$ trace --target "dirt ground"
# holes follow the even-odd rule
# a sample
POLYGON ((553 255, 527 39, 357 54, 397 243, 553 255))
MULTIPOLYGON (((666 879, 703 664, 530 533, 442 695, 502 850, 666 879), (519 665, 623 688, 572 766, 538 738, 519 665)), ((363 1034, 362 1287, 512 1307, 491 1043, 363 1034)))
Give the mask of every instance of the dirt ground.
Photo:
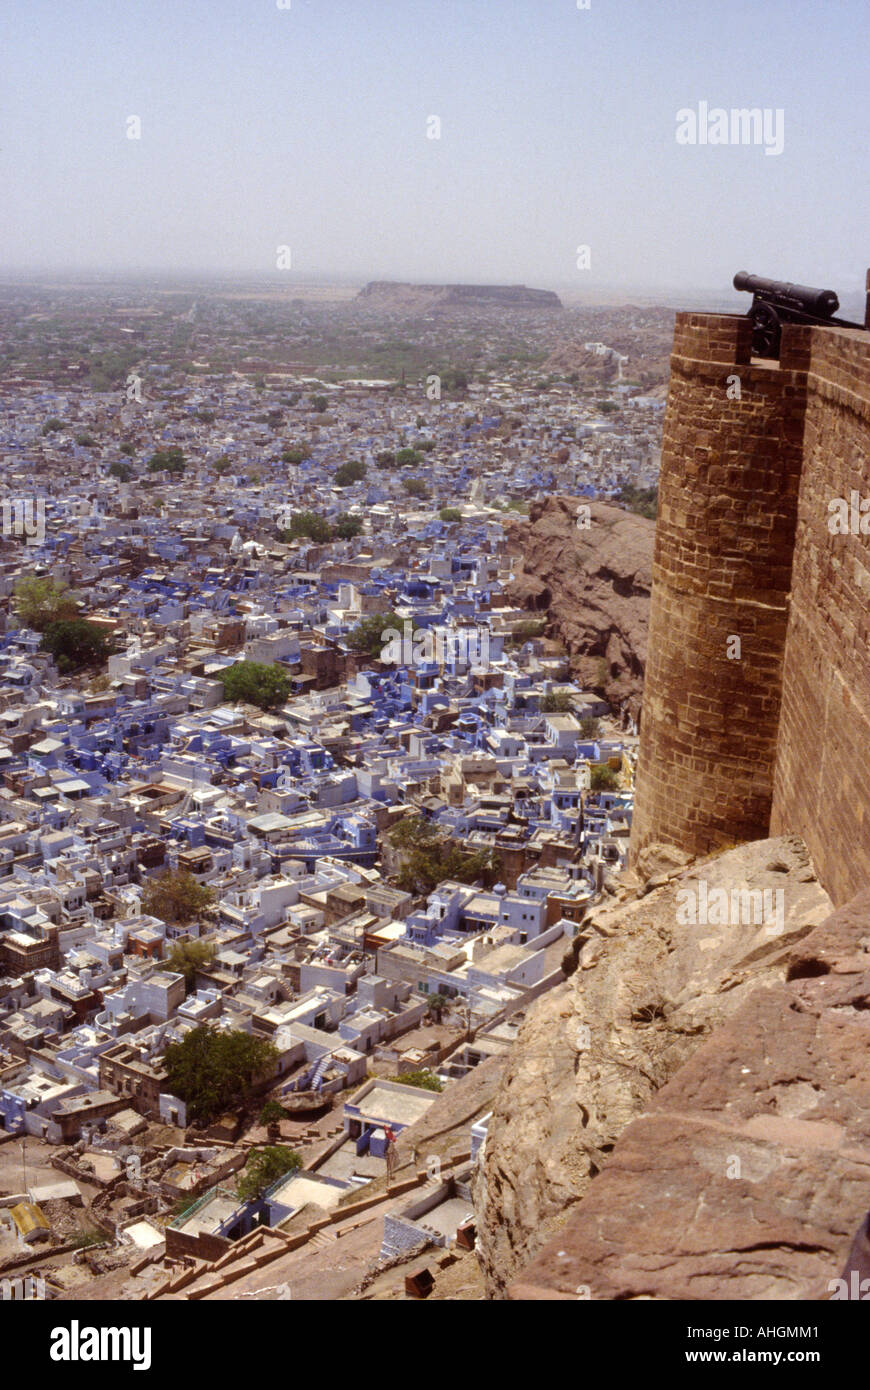
POLYGON ((453 1249, 445 1259, 445 1252, 439 1249, 429 1249, 408 1262, 380 1274, 359 1297, 363 1301, 483 1301, 485 1297, 484 1283, 475 1253, 453 1249), (435 1280, 434 1288, 426 1300, 415 1299, 405 1292, 405 1278, 428 1268, 435 1280))

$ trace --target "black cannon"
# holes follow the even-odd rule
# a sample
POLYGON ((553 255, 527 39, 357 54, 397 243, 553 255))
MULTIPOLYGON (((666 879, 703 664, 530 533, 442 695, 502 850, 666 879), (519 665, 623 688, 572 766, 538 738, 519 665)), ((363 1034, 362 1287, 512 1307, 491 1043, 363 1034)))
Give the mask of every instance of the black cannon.
POLYGON ((753 322, 752 350, 755 356, 775 359, 779 357, 782 324, 786 322, 856 328, 864 329, 864 325, 833 317, 840 305, 837 294, 833 291, 773 280, 740 271, 734 277, 733 284, 735 289, 752 293, 753 299, 749 314, 753 322))

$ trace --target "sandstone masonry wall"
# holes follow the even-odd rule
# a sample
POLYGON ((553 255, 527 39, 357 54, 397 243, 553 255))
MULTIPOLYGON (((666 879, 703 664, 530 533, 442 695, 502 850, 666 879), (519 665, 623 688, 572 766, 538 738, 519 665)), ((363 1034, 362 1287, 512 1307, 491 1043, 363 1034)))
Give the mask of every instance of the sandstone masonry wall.
POLYGON ((771 822, 772 834, 787 826, 803 835, 822 881, 838 906, 867 887, 870 876, 870 535, 830 533, 830 499, 870 496, 870 336, 851 330, 801 330, 808 367, 808 392, 790 612, 784 664, 782 702, 771 822))
POLYGON ((667 840, 695 853, 766 835, 770 816, 802 444, 806 373, 799 366, 750 365, 751 325, 745 317, 679 313, 676 321, 669 396, 664 428, 648 649, 632 842, 634 854, 653 840, 667 840), (740 638, 740 659, 728 659, 728 641, 740 638), (729 379, 739 376, 740 399, 728 398, 729 379))
POLYGON ((835 904, 846 902, 870 880, 870 658, 870 536, 830 534, 830 499, 870 495, 870 334, 833 328, 784 327, 780 363, 752 362, 749 319, 722 315, 677 315, 671 380, 665 424, 632 853, 659 839, 698 855, 737 841, 794 831, 801 833, 835 904), (735 635, 741 642, 740 660, 728 660, 727 640, 735 635), (729 399, 728 381, 739 376, 740 399, 729 399))

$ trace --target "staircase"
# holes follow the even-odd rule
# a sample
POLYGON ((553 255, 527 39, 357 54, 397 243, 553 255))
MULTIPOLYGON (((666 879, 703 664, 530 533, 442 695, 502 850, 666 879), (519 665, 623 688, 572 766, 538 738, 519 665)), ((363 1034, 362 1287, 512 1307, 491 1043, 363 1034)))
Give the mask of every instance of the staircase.
POLYGON ((308 1088, 318 1092, 322 1084, 324 1074, 331 1060, 331 1055, 326 1052, 318 1061, 310 1077, 308 1088))

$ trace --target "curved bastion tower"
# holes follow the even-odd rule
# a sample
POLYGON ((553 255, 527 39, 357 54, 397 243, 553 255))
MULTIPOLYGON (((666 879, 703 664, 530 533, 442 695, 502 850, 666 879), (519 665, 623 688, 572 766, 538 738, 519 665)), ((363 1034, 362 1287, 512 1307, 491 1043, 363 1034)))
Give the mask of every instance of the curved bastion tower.
POLYGON ((785 324, 778 361, 751 358, 751 320, 741 316, 680 313, 676 320, 662 456, 649 637, 632 833, 632 856, 657 839, 699 855, 736 842, 794 831, 803 836, 826 890, 838 905, 870 885, 870 335, 859 329, 785 324), (848 525, 831 522, 837 507, 848 525))

